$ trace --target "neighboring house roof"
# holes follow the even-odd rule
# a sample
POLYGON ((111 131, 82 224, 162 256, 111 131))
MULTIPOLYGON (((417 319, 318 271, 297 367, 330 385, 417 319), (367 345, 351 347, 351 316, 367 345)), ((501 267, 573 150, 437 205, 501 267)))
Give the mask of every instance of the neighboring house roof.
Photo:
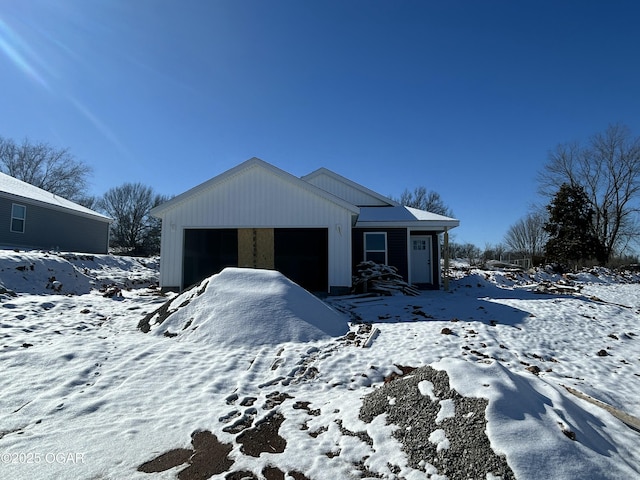
POLYGON ((365 187, 334 172, 323 167, 318 169, 311 173, 300 178, 349 201, 354 204, 360 206, 399 206, 399 203, 391 199, 365 187))
POLYGON ((459 220, 415 208, 404 206, 396 206, 392 207, 361 207, 356 227, 391 227, 400 225, 405 226, 414 226, 418 227, 424 225, 427 221, 430 228, 453 228, 459 226, 459 220))
POLYGON ((343 199, 306 181, 300 179, 258 158, 254 157, 231 169, 187 191, 152 209, 150 213, 154 216, 161 217, 164 213, 212 188, 251 168, 261 168, 282 179, 342 207, 356 215, 360 212, 358 207, 343 199))
POLYGON ((13 198, 17 201, 21 200, 42 205, 59 210, 66 210, 79 215, 92 217, 98 220, 108 222, 113 220, 109 217, 101 214, 83 206, 32 185, 0 172, 0 195, 4 194, 13 198))

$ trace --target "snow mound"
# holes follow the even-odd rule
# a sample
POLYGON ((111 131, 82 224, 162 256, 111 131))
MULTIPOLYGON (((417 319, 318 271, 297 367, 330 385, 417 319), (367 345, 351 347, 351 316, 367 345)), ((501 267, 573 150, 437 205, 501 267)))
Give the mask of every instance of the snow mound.
POLYGON ((17 251, 0 249, 0 290, 7 290, 20 294, 47 295, 53 294, 72 295, 88 294, 91 290, 105 288, 111 285, 115 285, 123 289, 139 288, 157 284, 159 266, 157 258, 141 258, 103 254, 86 254, 69 252, 17 251))
POLYGON ((77 269, 70 263, 56 254, 39 252, 17 252, 2 250, 0 254, 0 282, 5 288, 21 294, 28 294, 41 295, 58 293, 63 294, 85 294, 91 291, 91 279, 85 274, 77 269))
POLYGON ((175 337, 186 340, 208 342, 212 344, 229 344, 258 345, 315 341, 343 335, 348 332, 348 319, 277 271, 239 268, 226 268, 221 272, 204 280, 194 288, 172 299, 140 322, 139 327, 156 335, 175 337))

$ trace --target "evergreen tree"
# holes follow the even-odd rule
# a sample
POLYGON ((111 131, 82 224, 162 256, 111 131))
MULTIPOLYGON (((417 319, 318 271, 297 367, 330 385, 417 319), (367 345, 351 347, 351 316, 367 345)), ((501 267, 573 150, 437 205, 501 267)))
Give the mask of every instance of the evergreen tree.
POLYGON ((606 261, 606 255, 602 244, 595 234, 593 226, 594 211, 591 206, 585 190, 578 185, 563 184, 553 198, 550 204, 546 207, 549 213, 549 218, 543 229, 550 235, 545 247, 545 254, 549 260, 564 264, 572 262, 576 264, 586 260, 596 259, 601 263, 606 261))

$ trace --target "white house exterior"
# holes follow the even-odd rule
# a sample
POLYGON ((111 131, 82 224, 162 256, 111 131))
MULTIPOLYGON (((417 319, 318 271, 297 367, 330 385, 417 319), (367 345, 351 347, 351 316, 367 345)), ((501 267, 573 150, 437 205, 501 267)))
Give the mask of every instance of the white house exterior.
MULTIPOLYGON (((325 169, 318 170, 300 179, 258 158, 252 158, 155 208, 150 212, 162 220, 161 261, 160 283, 164 289, 182 289, 228 266, 233 266, 277 269, 311 291, 340 292, 350 289, 354 264, 375 253, 362 248, 365 237, 369 244, 382 241, 383 235, 396 243, 400 238, 404 245, 398 255, 391 243, 385 245, 385 258, 404 264, 407 280, 411 274, 407 257, 412 237, 411 232, 420 233, 431 242, 438 233, 459 225, 457 220, 403 207, 383 196, 325 169)), ((427 276, 428 283, 438 285, 438 271, 427 276)), ((430 255, 439 256, 437 241, 431 245, 430 255)), ((436 262, 430 257, 429 268, 436 262)))

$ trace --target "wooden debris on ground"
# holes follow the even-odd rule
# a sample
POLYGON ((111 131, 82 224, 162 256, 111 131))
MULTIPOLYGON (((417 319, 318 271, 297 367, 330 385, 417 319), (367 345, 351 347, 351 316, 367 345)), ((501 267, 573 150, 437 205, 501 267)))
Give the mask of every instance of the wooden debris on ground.
POLYGON ((640 433, 640 419, 616 408, 606 403, 592 397, 566 385, 562 385, 568 392, 605 410, 634 430, 640 433))
POLYGON ((404 281, 401 275, 398 274, 396 268, 392 266, 379 264, 369 261, 364 261, 357 265, 357 274, 353 279, 353 291, 360 293, 374 293, 384 295, 392 295, 400 293, 417 297, 420 293, 418 289, 404 281))
POLYGON ((582 287, 574 284, 573 282, 561 280, 557 282, 545 281, 541 282, 535 287, 534 291, 535 293, 550 294, 563 294, 574 295, 580 293, 582 287))

